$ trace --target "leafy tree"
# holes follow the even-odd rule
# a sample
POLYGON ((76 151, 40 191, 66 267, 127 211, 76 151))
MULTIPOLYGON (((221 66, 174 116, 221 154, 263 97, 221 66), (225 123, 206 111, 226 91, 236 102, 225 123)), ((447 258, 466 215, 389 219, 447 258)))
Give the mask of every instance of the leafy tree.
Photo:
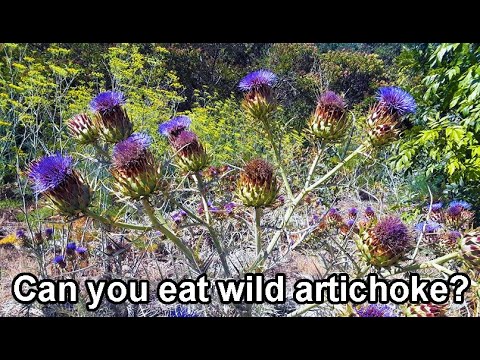
MULTIPOLYGON (((441 178, 449 196, 454 197, 459 196, 479 204, 480 156, 480 52, 478 44, 466 44, 454 43, 428 47, 424 53, 427 67, 421 85, 416 90, 417 94, 423 93, 423 97, 419 97, 418 126, 414 128, 411 134, 402 144, 398 156, 394 158, 397 169, 413 172, 424 172, 430 179, 441 178)), ((420 55, 417 49, 407 57, 413 61, 420 55)), ((409 62, 405 61, 404 65, 408 67, 409 62)))

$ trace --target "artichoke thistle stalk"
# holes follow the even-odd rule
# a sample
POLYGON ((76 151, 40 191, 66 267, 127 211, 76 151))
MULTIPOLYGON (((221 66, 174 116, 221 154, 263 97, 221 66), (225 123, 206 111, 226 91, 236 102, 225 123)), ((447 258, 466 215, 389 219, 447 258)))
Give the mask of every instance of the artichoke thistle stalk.
POLYGON ((277 146, 277 142, 275 140, 272 132, 270 128, 266 126, 265 128, 267 135, 267 137, 274 151, 274 154, 276 162, 280 172, 280 174, 288 196, 290 200, 294 200, 294 196, 289 183, 284 166, 283 167, 280 148, 277 146))
POLYGON ((226 275, 230 277, 231 273, 228 264, 225 251, 219 238, 218 234, 212 225, 212 220, 208 204, 205 193, 205 186, 202 175, 197 171, 192 176, 196 184, 200 194, 202 201, 203 208, 205 212, 206 222, 208 228, 214 244, 218 253, 223 267, 226 275))
POLYGON ((268 139, 274 151, 276 161, 289 199, 293 201, 293 194, 284 168, 281 159, 281 152, 274 138, 272 131, 272 124, 273 122, 272 115, 276 109, 277 105, 275 101, 273 87, 277 80, 277 76, 269 70, 258 70, 248 74, 239 82, 239 89, 245 92, 245 96, 242 105, 246 112, 256 121, 262 123, 268 139))
POLYGON ((195 255, 190 247, 184 244, 167 226, 165 221, 162 217, 158 218, 155 214, 155 210, 150 204, 147 198, 142 198, 142 204, 147 215, 152 223, 153 228, 157 229, 176 245, 188 259, 192 267, 201 273, 201 270, 198 265, 196 259, 195 255))
POLYGON ((253 208, 254 230, 255 243, 256 249, 256 255, 258 256, 261 252, 262 248, 261 231, 261 225, 262 209, 258 207, 254 207, 256 208, 253 208))
POLYGON ((151 230, 152 228, 151 226, 147 226, 132 224, 127 223, 117 222, 113 220, 96 213, 89 209, 88 209, 83 212, 86 216, 87 216, 100 222, 104 224, 120 228, 127 229, 145 231, 151 230))

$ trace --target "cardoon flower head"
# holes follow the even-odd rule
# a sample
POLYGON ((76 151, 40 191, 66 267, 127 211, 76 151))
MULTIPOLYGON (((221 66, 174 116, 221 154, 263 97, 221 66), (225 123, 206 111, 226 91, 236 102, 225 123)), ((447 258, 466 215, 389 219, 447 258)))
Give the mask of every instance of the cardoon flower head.
POLYGON ((354 207, 353 207, 348 210, 348 214, 349 218, 354 219, 357 217, 358 213, 358 209, 354 207))
POLYGON ((363 306, 356 309, 356 312, 359 317, 397 317, 397 316, 394 310, 389 306, 385 304, 369 304, 363 306))
POLYGON ((187 171, 197 172, 205 168, 208 163, 208 157, 205 149, 199 140, 196 134, 188 130, 184 130, 170 142, 176 152, 178 162, 181 168, 187 171))
POLYGON ((245 206, 261 207, 270 205, 274 200, 278 191, 277 180, 275 176, 273 166, 263 159, 255 159, 248 162, 244 167, 240 175, 237 185, 237 195, 245 206))
POLYGON ((107 91, 99 94, 90 103, 90 107, 95 113, 93 121, 94 124, 105 141, 112 143, 117 143, 117 142, 125 139, 131 135, 133 128, 132 124, 129 119, 126 111, 123 107, 126 101, 122 92, 107 91))
POLYGON ((480 232, 475 230, 464 234, 459 243, 460 247, 460 253, 462 257, 466 264, 475 269, 480 269, 480 232))
POLYGON ((51 202, 53 207, 62 213, 68 215, 74 215, 87 209, 91 198, 89 187, 83 181, 80 176, 73 168, 71 157, 57 154, 51 156, 47 156, 33 162, 29 167, 28 177, 32 184, 34 191, 38 194, 44 194, 51 202))
POLYGON ((176 224, 180 224, 183 221, 184 217, 188 214, 183 210, 179 210, 172 215, 172 219, 176 224))
POLYGON ((456 217, 460 215, 464 210, 468 210, 471 208, 471 204, 467 202, 463 201, 451 201, 447 210, 447 214, 452 217, 456 217))
POLYGON ((88 251, 86 247, 76 247, 76 249, 75 249, 78 254, 80 255, 84 254, 88 251))
POLYGON ((438 231, 441 227, 442 226, 438 223, 434 221, 428 220, 430 221, 421 222, 416 225, 415 228, 418 232, 423 232, 427 234, 434 233, 438 231))
POLYGON ((316 137, 326 140, 337 140, 344 136, 348 128, 349 123, 347 120, 347 115, 343 98, 332 91, 327 91, 319 97, 315 111, 309 121, 309 125, 312 132, 316 137))
POLYGON ((262 121, 266 127, 268 125, 268 116, 276 109, 276 105, 274 99, 272 91, 272 87, 275 83, 277 79, 276 75, 267 70, 258 70, 247 75, 240 81, 239 86, 241 90, 246 92, 244 100, 242 104, 245 110, 251 115, 253 119, 262 121))
POLYGON ((155 192, 160 186, 160 167, 156 162, 149 148, 152 139, 146 134, 142 133, 134 133, 128 138, 115 145, 113 153, 111 172, 116 181, 114 185, 120 195, 133 199, 137 199, 145 197, 155 192))
POLYGON ((199 317, 199 315, 193 310, 185 306, 178 305, 176 308, 170 311, 169 310, 168 316, 171 317, 199 317))
POLYGON ((389 112, 398 116, 402 116, 416 111, 416 103, 414 99, 411 94, 400 88, 396 87, 381 87, 378 94, 377 98, 380 104, 388 109, 389 112))
POLYGON ((58 255, 54 257, 53 262, 56 266, 57 265, 62 269, 66 267, 65 257, 62 255, 58 255))
POLYGON ((260 70, 249 73, 240 81, 239 86, 240 90, 245 91, 249 91, 266 87, 272 87, 276 83, 277 79, 276 75, 270 71, 266 70, 260 70))
POLYGON ((460 232, 455 230, 454 230, 447 232, 447 235, 451 242, 456 243, 462 236, 460 232))
MULTIPOLYGON (((431 211, 433 212, 437 212, 441 210, 443 206, 443 203, 441 202, 436 202, 438 203, 433 203, 431 206, 431 211)), ((427 209, 429 208, 428 206, 427 209)))
POLYGON ((369 218, 373 218, 375 215, 375 213, 372 207, 370 206, 368 206, 365 210, 365 215, 369 218))
POLYGON ((96 142, 98 135, 98 130, 95 126, 93 122, 87 114, 78 114, 69 120, 67 125, 71 135, 76 139, 76 141, 82 144, 88 144, 96 142))
POLYGON ((330 208, 332 209, 329 209, 325 216, 325 221, 330 225, 337 225, 343 223, 343 219, 339 211, 335 208, 330 208))
POLYGON ((47 238, 47 239, 51 239, 53 235, 54 230, 52 229, 54 228, 49 228, 45 229, 45 234, 47 238))
POLYGON ((374 145, 381 145, 397 138, 405 128, 411 127, 411 123, 403 118, 407 114, 416 112, 416 103, 412 96, 407 92, 397 87, 381 87, 377 97, 377 103, 371 108, 367 119, 367 123, 369 127, 369 135, 374 145))
POLYGON ((181 115, 172 118, 172 119, 159 125, 159 132, 160 134, 169 138, 173 140, 175 138, 183 131, 188 129, 191 124, 191 119, 187 116, 181 115))
POLYGON ((73 256, 77 247, 75 242, 69 242, 71 243, 67 243, 66 247, 66 251, 65 252, 67 256, 73 256))
POLYGON ((355 224, 355 220, 353 219, 349 219, 346 223, 346 225, 350 228, 355 224))
POLYGON ((26 235, 24 230, 22 229, 17 229, 16 232, 16 238, 21 239, 26 238, 26 235))
POLYGON ((86 259, 88 254, 88 251, 86 247, 77 247, 76 250, 76 252, 80 258, 81 259, 86 259))
POLYGON ((443 203, 441 202, 436 202, 438 203, 433 203, 430 207, 430 205, 425 207, 425 209, 424 209, 426 213, 430 212, 430 215, 431 219, 435 221, 440 223, 444 223, 445 221, 445 213, 443 210, 443 203))
POLYGON ((108 91, 101 93, 91 100, 90 105, 91 111, 99 112, 103 112, 110 111, 115 108, 123 105, 126 103, 124 95, 122 92, 108 91))
POLYGON ((411 244, 411 235, 406 225, 397 217, 390 216, 382 219, 372 226, 363 229, 356 240, 357 246, 363 255, 365 260, 370 264, 377 267, 383 267, 392 265, 398 261, 409 249, 411 244))

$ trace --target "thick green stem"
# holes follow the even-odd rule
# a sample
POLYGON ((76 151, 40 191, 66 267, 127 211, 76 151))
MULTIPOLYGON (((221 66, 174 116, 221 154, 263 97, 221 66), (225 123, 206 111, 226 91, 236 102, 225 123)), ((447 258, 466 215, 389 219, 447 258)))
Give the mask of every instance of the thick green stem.
POLYGON ((85 210, 84 213, 85 215, 94 219, 102 223, 116 227, 125 229, 138 230, 145 231, 150 230, 153 228, 151 226, 147 226, 131 224, 119 222, 116 222, 108 218, 93 212, 93 211, 89 210, 85 210))
POLYGON ((199 269, 198 268, 193 251, 186 245, 167 227, 164 219, 159 220, 155 214, 155 210, 149 203, 148 199, 144 198, 142 201, 143 206, 146 213, 152 223, 153 227, 161 232, 181 250, 195 268, 199 269))
POLYGON ((284 168, 282 162, 280 150, 277 145, 274 138, 270 128, 267 126, 265 126, 267 134, 267 137, 274 151, 274 153, 280 173, 287 193, 289 199, 292 200, 293 198, 293 194, 284 168))
POLYGON ((212 220, 208 204, 206 197, 205 186, 203 182, 203 178, 199 172, 195 172, 192 176, 197 186, 201 196, 202 202, 206 217, 206 224, 211 236, 212 236, 212 240, 219 256, 226 275, 230 278, 231 274, 226 257, 225 251, 219 238, 218 234, 213 227, 212 220))
POLYGON ((254 234, 256 250, 256 255, 258 256, 261 252, 262 248, 261 231, 261 225, 262 209, 260 208, 255 208, 257 207, 253 208, 254 228, 254 234))
POLYGON ((200 172, 195 172, 192 176, 199 190, 202 202, 205 213, 206 219, 207 224, 211 225, 211 216, 209 208, 207 198, 206 200, 205 188, 202 177, 199 173, 200 172))
POLYGON ((267 247, 257 258, 251 267, 251 268, 255 268, 262 265, 267 258, 269 254, 273 251, 285 227, 288 223, 296 208, 306 194, 313 190, 326 181, 332 176, 340 169, 349 161, 354 157, 365 149, 367 146, 362 144, 342 161, 338 164, 332 169, 319 179, 311 185, 304 188, 300 192, 294 199, 290 205, 285 213, 284 217, 279 230, 277 230, 272 239, 269 243, 267 247))

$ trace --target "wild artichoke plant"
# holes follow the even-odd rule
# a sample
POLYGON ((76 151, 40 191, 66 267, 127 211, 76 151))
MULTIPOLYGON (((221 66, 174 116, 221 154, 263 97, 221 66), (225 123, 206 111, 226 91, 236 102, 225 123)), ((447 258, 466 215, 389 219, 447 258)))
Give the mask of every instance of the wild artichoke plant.
POLYGON ((168 138, 171 145, 175 151, 177 163, 183 170, 188 171, 197 172, 208 166, 208 156, 204 147, 199 140, 197 135, 188 129, 191 123, 190 117, 184 116, 177 116, 159 126, 159 132, 168 138))
POLYGON ((355 238, 358 249, 362 254, 364 259, 367 263, 376 267, 385 267, 390 266, 399 261, 410 248, 411 244, 411 235, 406 225, 397 217, 390 216, 373 222, 364 224, 360 229, 358 236, 355 238))
POLYGON ((239 89, 245 92, 245 96, 242 105, 248 114, 253 118, 261 121, 267 124, 269 116, 276 110, 277 106, 275 99, 274 99, 272 87, 277 82, 277 76, 269 70, 260 70, 249 73, 239 82, 239 89))
POLYGON ((127 198, 136 199, 145 198, 159 189, 161 181, 160 173, 160 168, 151 152, 148 148, 151 143, 151 138, 147 135, 143 133, 134 133, 128 138, 115 145, 113 152, 112 160, 111 173, 116 181, 114 185, 117 191, 123 196, 127 198))
POLYGON ((34 191, 47 197, 51 201, 51 206, 64 215, 75 215, 87 209, 90 203, 91 197, 91 192, 89 187, 84 181, 78 172, 73 169, 73 157, 56 154, 57 155, 47 156, 35 161, 30 165, 28 176, 33 185, 34 191))
POLYGON ((370 110, 367 119, 367 124, 369 128, 368 133, 373 145, 382 145, 398 138, 402 131, 413 126, 404 116, 416 112, 416 103, 413 97, 407 92, 397 87, 381 87, 378 92, 377 101, 370 110))
POLYGON ((100 134, 107 143, 116 143, 129 137, 133 131, 133 126, 129 119, 126 110, 123 106, 126 102, 123 93, 112 91, 106 91, 96 96, 90 103, 91 110, 95 113, 93 121, 100 134))
POLYGON ((319 99, 315 111, 310 118, 309 123, 310 129, 315 136, 326 141, 333 141, 338 140, 344 136, 349 126, 348 118, 343 98, 332 91, 327 91, 319 97, 319 99))
POLYGON ((251 206, 257 208, 268 206, 274 201, 278 191, 278 186, 272 165, 263 159, 255 159, 250 161, 245 165, 237 183, 237 196, 242 201, 245 206, 251 206))

